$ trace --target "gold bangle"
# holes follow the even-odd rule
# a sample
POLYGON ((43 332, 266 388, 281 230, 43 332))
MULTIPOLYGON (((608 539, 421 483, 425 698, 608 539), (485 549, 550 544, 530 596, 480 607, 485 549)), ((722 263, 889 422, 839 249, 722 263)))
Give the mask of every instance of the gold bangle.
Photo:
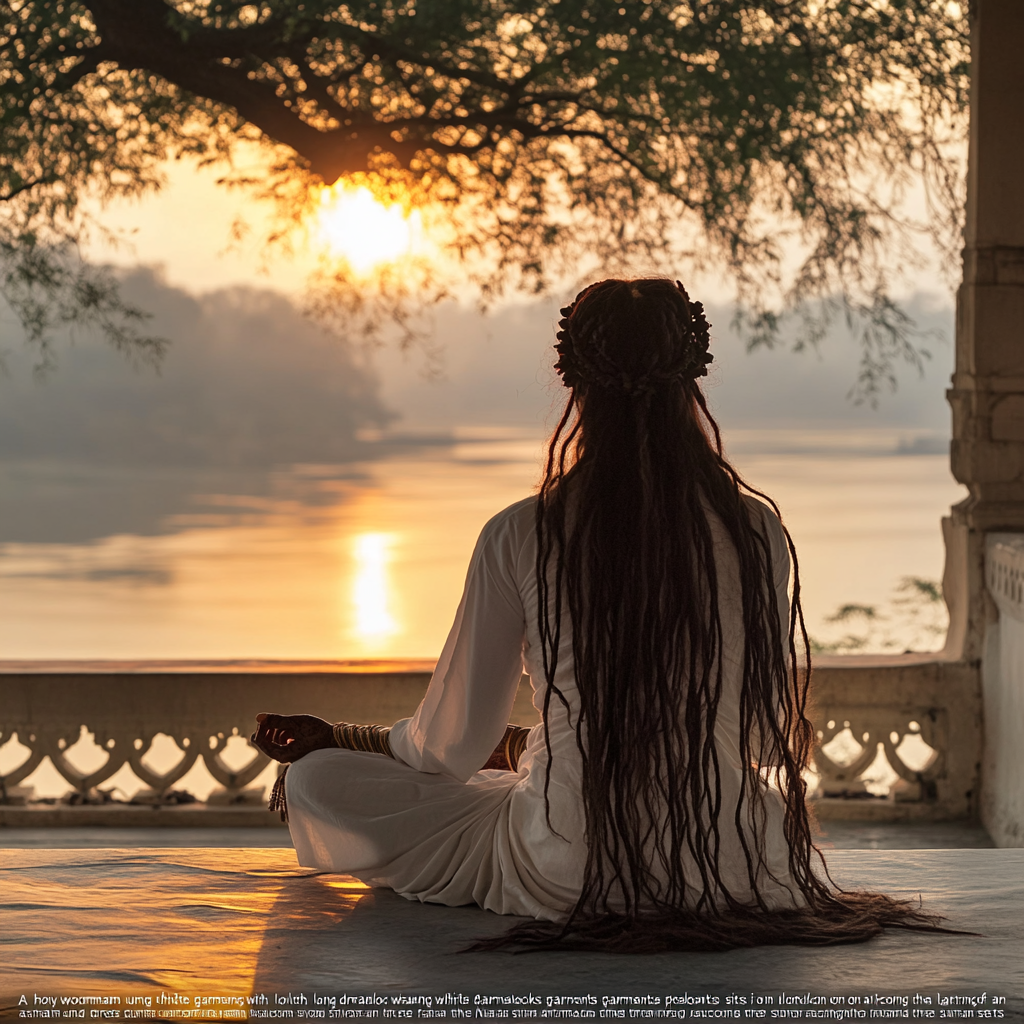
POLYGON ((506 731, 504 746, 504 755, 511 771, 517 771, 519 763, 528 741, 530 730, 509 724, 506 731))
POLYGON ((390 728, 377 725, 357 725, 341 722, 333 725, 333 737, 335 746, 356 751, 377 753, 393 758, 389 740, 390 728))

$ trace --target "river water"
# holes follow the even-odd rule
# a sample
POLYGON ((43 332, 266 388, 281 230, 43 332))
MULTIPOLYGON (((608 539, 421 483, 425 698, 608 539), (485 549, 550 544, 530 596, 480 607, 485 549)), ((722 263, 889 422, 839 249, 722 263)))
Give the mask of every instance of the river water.
MULTIPOLYGON (((0 463, 0 659, 282 659, 436 657, 459 601, 466 566, 479 529, 493 513, 532 491, 538 478, 543 439, 520 429, 476 430, 445 438, 394 439, 380 444, 380 456, 351 464, 293 466, 266 473, 123 469, 27 462, 0 463)), ((866 623, 826 621, 841 604, 872 605, 877 615, 865 649, 942 646, 934 628, 921 634, 900 619, 899 583, 909 576, 937 581, 943 564, 939 518, 966 492, 950 478, 947 455, 932 450, 935 440, 892 431, 745 431, 726 435, 729 455, 751 483, 776 498, 797 544, 803 577, 805 607, 812 634, 828 641, 866 623)))

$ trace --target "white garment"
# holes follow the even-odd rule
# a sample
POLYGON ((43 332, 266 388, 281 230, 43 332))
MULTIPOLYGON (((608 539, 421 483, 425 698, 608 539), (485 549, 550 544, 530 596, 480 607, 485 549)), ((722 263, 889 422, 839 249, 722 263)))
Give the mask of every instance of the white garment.
MULTIPOLYGON (((546 819, 544 793, 547 759, 542 725, 533 728, 517 772, 479 771, 503 736, 524 666, 534 686, 534 706, 543 707, 545 688, 538 624, 538 590, 536 580, 535 497, 505 508, 484 527, 471 560, 463 598, 426 695, 413 717, 395 723, 389 736, 395 761, 380 755, 337 749, 317 750, 291 765, 285 781, 291 836, 301 865, 353 874, 370 884, 390 887, 410 899, 453 905, 474 903, 498 913, 560 920, 577 901, 586 858, 580 760, 574 725, 579 706, 573 666, 571 629, 563 623, 556 681, 570 708, 553 697, 548 708, 552 762, 549 787, 550 825, 546 819)), ((718 861, 726 886, 741 900, 750 892, 746 862, 734 823, 741 773, 739 734, 743 633, 737 556, 722 526, 712 519, 723 634, 723 685, 715 734, 722 774, 721 842, 718 861)), ((758 886, 770 903, 789 906, 802 902, 789 882, 788 849, 782 831, 783 805, 777 790, 766 791, 767 869, 758 886)), ((780 522, 762 503, 747 499, 769 542, 782 621, 788 621, 789 556, 780 522)))

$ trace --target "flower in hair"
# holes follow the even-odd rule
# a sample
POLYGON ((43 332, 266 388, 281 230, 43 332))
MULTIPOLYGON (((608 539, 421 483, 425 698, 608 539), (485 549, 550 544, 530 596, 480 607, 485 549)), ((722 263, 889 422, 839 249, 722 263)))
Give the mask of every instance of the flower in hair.
POLYGON ((709 352, 710 328, 701 302, 691 302, 681 282, 676 281, 676 287, 682 297, 685 316, 679 326, 683 338, 676 357, 670 365, 637 374, 618 365, 606 355, 600 340, 604 327, 600 320, 587 326, 585 336, 587 344, 580 344, 579 325, 574 322, 574 315, 581 301, 592 289, 582 291, 571 304, 561 309, 555 347, 558 357, 555 367, 565 387, 574 388, 581 383, 623 392, 630 395, 650 394, 672 384, 707 375, 707 365, 714 360, 709 352))

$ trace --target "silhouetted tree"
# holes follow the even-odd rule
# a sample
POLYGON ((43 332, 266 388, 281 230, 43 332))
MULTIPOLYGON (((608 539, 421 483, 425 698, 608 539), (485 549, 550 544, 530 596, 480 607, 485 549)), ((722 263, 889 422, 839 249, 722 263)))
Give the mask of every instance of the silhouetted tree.
MULTIPOLYGON (((112 280, 75 259, 86 194, 108 199, 156 189, 165 160, 182 157, 227 164, 245 142, 267 146, 266 171, 241 183, 276 199, 284 216, 300 217, 319 184, 345 176, 434 211, 437 233, 485 295, 508 285, 538 290, 569 269, 691 253, 719 261, 736 280, 753 341, 772 339, 777 310, 792 307, 864 317, 865 386, 884 378, 897 354, 914 355, 911 333, 886 288, 886 269, 905 257, 918 227, 956 249, 959 167, 948 149, 961 138, 968 83, 966 13, 948 0, 357 0, 342 4, 320 0, 3 0, 0 4, 0 254, 3 292, 37 343, 60 321, 96 321, 114 343, 133 349, 144 343, 138 312, 122 304, 112 280), (925 223, 916 226, 896 213, 907 187, 923 179, 930 207, 925 223), (787 245, 804 256, 796 273, 781 273, 787 245)), ((339 271, 334 298, 351 285, 339 271)))

